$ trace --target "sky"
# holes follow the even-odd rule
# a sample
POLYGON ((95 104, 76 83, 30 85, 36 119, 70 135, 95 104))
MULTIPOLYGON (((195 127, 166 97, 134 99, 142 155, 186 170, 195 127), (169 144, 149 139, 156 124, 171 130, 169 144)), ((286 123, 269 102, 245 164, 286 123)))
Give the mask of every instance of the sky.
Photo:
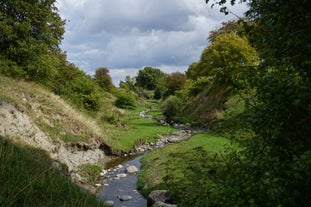
POLYGON ((67 52, 68 61, 72 62, 82 70, 90 75, 94 75, 96 70, 101 67, 105 67, 109 69, 113 82, 117 87, 120 81, 125 79, 126 76, 136 77, 138 71, 147 66, 158 68, 167 73, 178 72, 185 72, 190 64, 199 60, 203 50, 208 44, 207 38, 210 31, 216 29, 221 26, 221 22, 236 18, 235 14, 242 17, 247 7, 240 4, 229 8, 234 14, 225 15, 219 12, 219 7, 216 6, 212 9, 209 5, 205 4, 205 0, 57 0, 56 6, 58 7, 60 16, 66 21, 64 38, 61 45, 61 49, 67 52))

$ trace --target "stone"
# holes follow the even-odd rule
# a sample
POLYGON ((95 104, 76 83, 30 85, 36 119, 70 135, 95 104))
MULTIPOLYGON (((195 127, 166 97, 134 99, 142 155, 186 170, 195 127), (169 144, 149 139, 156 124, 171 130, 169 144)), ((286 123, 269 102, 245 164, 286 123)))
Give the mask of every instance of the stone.
POLYGON ((94 187, 99 187, 103 186, 99 183, 94 185, 96 186, 94 187))
POLYGON ((177 207, 177 205, 164 203, 162 202, 158 202, 154 203, 151 207, 177 207))
POLYGON ((156 191, 152 191, 149 195, 147 199, 147 206, 149 207, 156 203, 157 202, 161 202, 165 203, 169 201, 170 201, 171 197, 170 193, 166 190, 154 190, 156 191))
POLYGON ((121 178, 123 178, 127 176, 125 173, 120 173, 122 174, 117 174, 116 177, 121 178))
POLYGON ((126 168, 127 173, 132 174, 137 173, 138 172, 138 168, 135 166, 132 165, 126 168))
POLYGON ((113 206, 114 204, 114 202, 109 200, 107 201, 105 201, 104 204, 109 206, 113 206))
POLYGON ((122 201, 128 201, 132 199, 132 196, 126 195, 121 195, 123 196, 118 196, 119 200, 122 201))

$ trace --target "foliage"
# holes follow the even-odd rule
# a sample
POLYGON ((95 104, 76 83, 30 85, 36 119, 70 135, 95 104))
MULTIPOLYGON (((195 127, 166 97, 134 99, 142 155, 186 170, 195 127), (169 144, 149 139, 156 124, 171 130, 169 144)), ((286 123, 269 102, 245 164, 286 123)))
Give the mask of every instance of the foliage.
POLYGON ((1 185, 0 192, 0 205, 3 206, 79 206, 104 206, 104 204, 100 203, 94 195, 73 184, 69 177, 68 177, 52 167, 52 161, 46 153, 40 150, 28 147, 17 145, 8 141, 4 138, 0 136, 0 158, 1 162, 0 169, 0 181, 1 185))
MULTIPOLYGON (((201 198, 206 196, 203 192, 203 187, 210 187, 208 186, 203 186, 204 182, 212 182, 208 180, 204 180, 206 174, 213 170, 209 167, 212 166, 215 154, 225 151, 225 146, 230 144, 230 140, 226 139, 226 138, 207 133, 200 132, 196 134, 187 141, 165 146, 165 147, 152 151, 142 158, 142 167, 138 182, 138 188, 144 195, 148 195, 149 192, 155 189, 168 189, 173 195, 175 201, 180 207, 181 200, 195 203, 197 201, 191 198, 201 198)), ((194 205, 185 205, 189 207, 194 205)))
POLYGON ((83 164, 79 166, 81 175, 82 176, 87 179, 87 183, 94 185, 100 181, 100 173, 102 170, 103 169, 99 166, 90 164, 86 163, 88 164, 83 164))
POLYGON ((97 111, 100 109, 102 101, 104 95, 103 91, 95 81, 89 76, 84 72, 77 68, 73 65, 68 65, 68 71, 64 71, 64 74, 64 75, 68 75, 65 72, 68 72, 69 77, 65 77, 63 80, 65 85, 60 85, 56 92, 60 95, 62 95, 67 98, 75 105, 80 108, 83 108, 89 111, 97 111), (69 79, 71 81, 65 81, 69 79))
POLYGON ((136 83, 135 78, 131 78, 130 76, 126 76, 125 79, 125 81, 120 81, 120 85, 119 83, 120 88, 122 88, 126 90, 130 90, 136 92, 136 88, 135 87, 136 83))
MULTIPOLYGON (((245 150, 237 154, 232 154, 227 157, 227 162, 219 166, 217 185, 209 195, 216 205, 265 206, 309 206, 311 201, 305 193, 310 191, 310 180, 305 178, 309 176, 310 166, 310 151, 311 143, 309 138, 311 134, 310 126, 311 120, 310 99, 311 95, 310 82, 310 60, 311 50, 310 46, 311 38, 308 34, 311 23, 310 2, 304 1, 269 1, 263 0, 257 1, 249 0, 249 9, 246 14, 247 19, 244 28, 250 41, 256 48, 261 60, 256 74, 248 75, 246 79, 250 86, 256 89, 252 98, 246 99, 247 113, 246 120, 249 124, 251 130, 255 132, 254 138, 245 142, 245 150)), ((227 1, 218 1, 221 6, 227 1)), ((229 11, 223 6, 222 11, 229 11)))
POLYGON ((172 120, 174 120, 175 116, 181 111, 182 104, 179 98, 171 95, 165 99, 161 105, 161 110, 162 110, 164 115, 168 118, 172 120))
POLYGON ((217 37, 223 34, 228 34, 232 33, 236 34, 241 30, 241 26, 239 25, 237 21, 231 20, 229 21, 220 23, 223 25, 221 27, 215 30, 210 31, 208 38, 209 41, 212 42, 216 41, 216 37, 217 37))
POLYGON ((94 77, 96 81, 99 85, 100 86, 106 91, 111 92, 114 87, 112 80, 109 74, 109 70, 106 68, 98 68, 95 72, 95 73, 94 77))
POLYGON ((151 103, 149 99, 147 103, 140 102, 138 106, 133 110, 127 111, 123 111, 123 115, 118 117, 118 119, 112 127, 112 136, 110 142, 114 149, 118 151, 128 152, 133 150, 136 145, 147 142, 155 142, 155 140, 159 139, 159 134, 170 134, 176 130, 168 126, 160 125, 156 120, 145 117, 139 116, 140 112, 150 109, 149 113, 153 115, 158 115, 159 111, 156 107, 155 103, 151 103))
POLYGON ((184 90, 186 94, 184 95, 187 97, 193 97, 197 95, 210 85, 212 82, 211 77, 201 76, 202 77, 198 77, 196 80, 190 79, 188 79, 185 85, 185 89, 184 90))
POLYGON ((117 93, 117 98, 115 102, 115 105, 120 108, 127 109, 134 109, 137 105, 136 97, 131 93, 133 92, 127 91, 119 91, 118 95, 117 93))
POLYGON ((57 13, 57 8, 54 6, 55 2, 54 0, 43 1, 33 0, 35 1, 13 0, 2 0, 0 3, 0 28, 1 34, 0 43, 0 57, 1 73, 11 75, 15 77, 24 78, 29 80, 42 81, 52 79, 56 73, 55 68, 58 63, 57 55, 60 53, 59 45, 63 37, 64 29, 64 22, 57 13))
POLYGON ((165 74, 159 69, 151 67, 146 67, 143 69, 138 71, 138 73, 136 77, 136 86, 138 86, 148 90, 154 90, 156 87, 159 81, 165 77, 165 74))
POLYGON ((248 74, 252 72, 258 64, 258 57, 255 49, 251 47, 246 39, 240 37, 233 33, 229 33, 225 34, 221 34, 216 37, 214 42, 206 48, 203 52, 199 63, 196 69, 197 76, 215 76, 216 80, 228 86, 241 87, 241 81, 244 85, 245 77, 248 77, 248 74))
POLYGON ((176 72, 175 72, 168 75, 167 76, 164 80, 164 82, 163 84, 165 88, 165 91, 163 95, 164 97, 162 98, 165 98, 169 96, 170 95, 174 95, 176 91, 182 90, 186 82, 187 78, 185 74, 184 73, 176 72))

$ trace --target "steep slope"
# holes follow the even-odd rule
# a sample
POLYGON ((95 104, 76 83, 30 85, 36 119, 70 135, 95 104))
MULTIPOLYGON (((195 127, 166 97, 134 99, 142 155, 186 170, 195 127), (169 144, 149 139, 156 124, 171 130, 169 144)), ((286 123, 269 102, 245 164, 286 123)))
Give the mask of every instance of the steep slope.
POLYGON ((66 170, 74 180, 80 185, 83 180, 79 171, 81 165, 87 163, 95 165, 103 165, 112 158, 108 157, 112 152, 111 148, 103 141, 106 137, 102 136, 107 133, 91 118, 76 110, 59 97, 37 85, 32 83, 22 82, 0 76, 0 136, 7 137, 15 142, 22 143, 47 151, 50 157, 56 161, 57 166, 67 165, 66 170))

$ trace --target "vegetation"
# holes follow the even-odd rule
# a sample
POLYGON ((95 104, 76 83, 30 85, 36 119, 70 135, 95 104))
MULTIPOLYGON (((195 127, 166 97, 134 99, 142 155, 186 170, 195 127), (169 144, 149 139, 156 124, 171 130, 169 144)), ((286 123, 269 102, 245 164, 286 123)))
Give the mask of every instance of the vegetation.
POLYGON ((161 125, 155 120, 145 118, 139 116, 139 113, 147 109, 151 109, 148 113, 155 115, 159 113, 156 108, 153 109, 156 103, 148 103, 142 104, 141 102, 140 106, 119 118, 118 123, 114 125, 114 129, 111 129, 112 135, 110 142, 113 147, 117 150, 124 151, 132 151, 133 147, 144 142, 155 142, 155 140, 159 139, 159 134, 172 134, 175 130, 168 126, 161 125))
POLYGON ((0 27, 1 31, 0 48, 0 65, 2 73, 15 77, 42 82, 54 79, 57 72, 55 69, 60 63, 58 57, 60 53, 59 45, 63 37, 64 31, 64 22, 57 13, 57 9, 54 4, 55 0, 43 1, 28 1, 0 0, 0 16, 1 20, 0 27))
MULTIPOLYGON (((169 189, 178 203, 180 203, 180 198, 188 199, 188 196, 198 196, 197 191, 202 191, 197 182, 190 185, 188 184, 192 182, 191 178, 195 179, 204 180, 203 175, 211 169, 210 167, 206 168, 207 166, 211 166, 213 158, 215 154, 225 150, 225 147, 230 145, 230 140, 219 136, 201 132, 193 136, 190 140, 177 144, 169 145, 151 152, 146 156, 143 157, 142 162, 142 171, 139 177, 138 189, 146 195, 154 189, 169 189), (196 177, 190 176, 190 173, 194 171, 198 172, 202 170, 202 174, 196 177), (190 190, 191 187, 197 188, 195 194, 192 189, 190 190), (186 191, 181 189, 188 189, 186 191)), ((189 200, 189 202, 193 202, 193 200, 189 200)))
POLYGON ((156 88, 158 81, 165 77, 165 74, 159 69, 151 67, 145 67, 144 69, 140 70, 139 71, 136 78, 136 86, 141 87, 148 90, 153 90, 156 88))
MULTIPOLYGON (((306 2, 287 2, 275 1, 247 1, 250 6, 245 18, 236 26, 231 22, 210 35, 211 44, 203 52, 201 60, 190 65, 187 74, 188 80, 184 89, 175 94, 181 101, 188 100, 186 108, 195 116, 190 116, 193 120, 206 112, 207 117, 201 121, 211 127, 214 133, 231 137, 241 145, 238 149, 230 148, 220 156, 212 156, 208 153, 208 149, 197 148, 179 153, 182 144, 175 145, 177 149, 168 154, 163 153, 172 149, 168 147, 157 153, 158 158, 152 153, 144 158, 144 168, 140 183, 140 187, 144 190, 164 188, 169 189, 173 195, 173 200, 181 206, 308 206, 311 202, 308 193, 310 193, 310 170, 311 166, 310 147, 310 99, 311 95, 310 84, 310 38, 307 34, 307 28, 310 28, 310 12, 307 8, 311 5, 306 2), (165 176, 155 180, 145 177, 148 173, 160 174, 165 176), (156 166, 163 169, 156 172, 151 171, 151 163, 162 163, 156 166), (187 167, 187 159, 191 158, 191 165, 187 167), (193 113, 196 109, 200 113, 193 113)), ((180 120, 189 119, 182 106, 179 110, 180 120)), ((224 7, 220 10, 226 13, 231 12, 224 7)), ((215 1, 221 5, 225 5, 226 1, 215 1)), ((171 115, 176 117, 176 111, 171 115)))
POLYGON ((52 167, 52 161, 47 154, 43 151, 11 142, 7 139, 3 137, 0 137, 0 158, 1 162, 0 169, 0 181, 1 185, 0 194, 0 205, 3 206, 64 206, 105 206, 104 204, 100 203, 94 195, 83 190, 69 180, 66 176, 61 174, 58 170, 52 167))
MULTIPOLYGON (((139 117, 139 112, 154 107, 142 99, 155 97, 160 102, 151 102, 157 105, 161 102, 161 110, 171 120, 204 126, 212 130, 209 134, 199 133, 186 142, 168 146, 151 153, 143 159, 143 171, 140 177, 139 188, 145 192, 159 188, 169 189, 173 196, 173 201, 182 206, 310 206, 311 137, 311 112, 310 63, 311 51, 309 30, 311 26, 310 1, 291 1, 241 0, 248 3, 249 7, 244 19, 225 23, 209 35, 210 44, 204 50, 199 61, 190 65, 186 74, 177 73, 167 74, 156 68, 146 67, 139 71, 136 78, 127 77, 120 85, 121 89, 113 88, 108 68, 98 68, 93 78, 68 61, 65 54, 58 48, 64 33, 64 22, 58 15, 54 0, 40 1, 0 0, 0 27, 1 31, 0 46, 0 99, 19 107, 47 134, 55 140, 69 142, 88 142, 93 138, 109 144, 118 152, 133 150, 135 144, 154 141, 159 133, 170 133, 174 130, 155 121, 139 117), (224 149, 230 142, 228 138, 239 145, 224 149), (57 110, 64 118, 60 120, 53 109, 57 110), (64 103, 59 96, 69 102, 75 109, 64 103)), ((1 136, 0 140, 1 172, 0 206, 101 206, 94 197, 76 187, 63 175, 50 166, 51 161, 44 152, 10 142, 1 136)), ((81 170, 92 179, 100 169, 96 166, 84 165, 81 170)), ((221 5, 221 11, 225 13, 231 12, 224 6, 227 0, 220 0, 213 3, 221 5)), ((160 117, 158 109, 149 112, 160 117)))
MULTIPOLYGON (((183 100, 186 96, 189 100, 198 100, 188 104, 197 110, 201 105, 205 105, 207 110, 216 109, 215 116, 209 117, 203 121, 219 133, 233 132, 234 136, 240 143, 239 150, 230 149, 221 156, 212 157, 208 155, 207 151, 197 147, 188 157, 196 155, 188 168, 182 171, 186 176, 177 171, 184 163, 172 168, 168 163, 179 163, 184 161, 187 153, 183 153, 173 156, 168 156, 166 171, 159 173, 168 175, 155 188, 167 188, 171 191, 179 206, 306 206, 310 205, 311 201, 308 195, 310 191, 310 170, 311 166, 310 147, 310 102, 311 93, 310 86, 310 37, 306 34, 311 22, 309 9, 310 3, 305 2, 257 1, 246 1, 250 6, 246 16, 236 28, 230 24, 224 24, 222 29, 211 34, 210 38, 212 42, 203 53, 200 62, 192 64, 187 72, 188 78, 194 79, 187 84, 189 89, 201 85, 196 83, 196 78, 208 75, 208 79, 200 79, 201 82, 208 84, 200 90, 196 89, 192 98, 187 91, 182 91, 178 97, 183 100), (242 110, 235 111, 225 106, 239 93, 245 105, 242 110), (212 99, 215 104, 208 104, 212 99), (237 29, 241 32, 230 32, 237 29), (181 157, 179 161, 173 160, 181 157), (207 120, 216 120, 211 122, 207 120)), ((220 10, 226 13, 230 12, 225 6, 220 10)), ((216 4, 225 5, 226 1, 216 1, 216 4)), ((152 188, 153 184, 142 187, 152 188)), ((152 162, 156 161, 162 158, 155 158, 152 162)), ((230 1, 233 5, 236 1, 230 1)), ((148 172, 148 160, 146 166, 148 172)))

